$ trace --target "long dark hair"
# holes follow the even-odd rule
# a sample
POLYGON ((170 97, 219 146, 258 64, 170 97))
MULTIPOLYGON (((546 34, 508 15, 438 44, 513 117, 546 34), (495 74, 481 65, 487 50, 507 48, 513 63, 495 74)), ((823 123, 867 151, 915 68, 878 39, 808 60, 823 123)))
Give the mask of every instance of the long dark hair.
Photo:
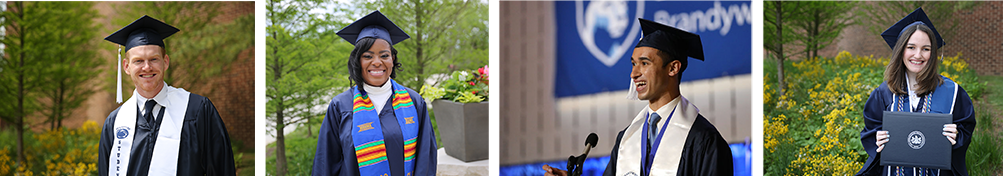
POLYGON ((891 59, 885 70, 884 79, 887 83, 889 89, 896 94, 907 94, 907 81, 905 77, 906 69, 903 59, 903 53, 909 39, 917 30, 925 32, 928 36, 932 45, 932 49, 930 55, 931 58, 927 58, 927 66, 917 73, 917 77, 918 87, 916 93, 919 97, 933 91, 938 86, 944 82, 937 71, 940 61, 937 57, 940 46, 934 33, 930 28, 925 25, 914 25, 904 30, 901 34, 890 57, 891 59))
MULTIPOLYGON (((365 92, 362 88, 364 83, 364 79, 362 77, 362 73, 360 57, 367 51, 368 51, 377 40, 376 38, 371 37, 367 37, 361 39, 357 42, 348 59, 347 64, 349 71, 349 80, 353 82, 356 85, 360 92, 365 92)), ((389 78, 395 79, 397 74, 401 69, 399 68, 403 65, 399 61, 397 55, 398 51, 390 44, 391 55, 393 64, 391 73, 389 78)))

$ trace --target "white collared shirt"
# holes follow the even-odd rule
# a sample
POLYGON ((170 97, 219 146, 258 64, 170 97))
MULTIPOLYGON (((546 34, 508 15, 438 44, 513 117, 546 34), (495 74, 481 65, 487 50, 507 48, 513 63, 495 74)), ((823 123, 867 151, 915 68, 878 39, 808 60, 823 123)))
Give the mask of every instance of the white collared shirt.
POLYGON ((920 98, 916 93, 913 88, 913 85, 915 82, 914 78, 912 77, 907 73, 906 72, 907 86, 907 90, 911 109, 909 109, 909 112, 912 112, 913 109, 916 109, 919 104, 920 98))
MULTIPOLYGON (((164 85, 161 89, 152 99, 157 103, 154 107, 152 112, 154 117, 158 117, 160 109, 162 109, 167 102, 167 90, 166 88, 167 86, 165 81, 164 85)), ((134 90, 134 95, 137 99, 137 105, 139 108, 139 115, 145 115, 146 110, 145 109, 145 103, 151 98, 147 98, 140 95, 137 90, 134 90)))
POLYGON ((649 113, 654 112, 658 114, 661 118, 661 119, 653 125, 656 127, 655 130, 658 131, 665 126, 662 124, 668 124, 666 123, 662 123, 670 119, 670 115, 672 115, 673 111, 678 103, 679 105, 680 97, 682 96, 677 96, 677 97, 668 103, 664 105, 657 110, 653 110, 649 107, 651 106, 646 106, 649 113))

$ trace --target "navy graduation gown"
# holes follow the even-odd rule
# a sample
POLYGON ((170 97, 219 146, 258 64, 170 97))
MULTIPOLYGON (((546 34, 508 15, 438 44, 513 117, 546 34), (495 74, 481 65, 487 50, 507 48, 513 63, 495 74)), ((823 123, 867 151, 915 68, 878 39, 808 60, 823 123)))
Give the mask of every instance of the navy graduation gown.
MULTIPOLYGON (((861 142, 869 157, 857 175, 884 175, 889 172, 888 167, 880 165, 880 156, 876 151, 876 132, 882 130, 882 126, 883 112, 888 110, 894 100, 892 99, 894 95, 888 87, 887 82, 883 82, 879 87, 872 91, 865 105, 863 114, 865 125, 860 134, 861 142)), ((952 122, 957 125, 958 135, 956 138, 956 144, 952 146, 952 163, 951 170, 940 170, 939 175, 968 175, 967 169, 965 163, 965 155, 971 141, 972 132, 975 128, 976 124, 972 102, 968 94, 958 85, 956 101, 953 107, 953 118, 952 122)), ((954 82, 944 77, 944 84, 948 84, 953 87, 954 82)), ((913 169, 903 169, 906 175, 913 175, 913 169)), ((908 105, 910 100, 906 98, 904 104, 908 105)), ((921 98, 921 105, 926 98, 921 98)), ((918 109, 911 109, 916 113, 918 109)))
MULTIPOLYGON (((677 172, 677 175, 734 175, 733 168, 733 160, 730 147, 720 134, 718 130, 703 116, 698 114, 696 119, 693 123, 684 144, 677 172)), ((603 176, 615 176, 617 157, 621 140, 626 129, 619 132, 615 141, 617 141, 612 150, 612 154, 607 167, 604 172, 603 176)))
MULTIPOLYGON (((331 101, 321 127, 312 169, 312 175, 331 175, 360 176, 352 135, 353 123, 353 103, 354 95, 350 89, 334 97, 331 101)), ((437 160, 437 147, 434 132, 429 118, 425 101, 418 93, 411 89, 405 88, 411 97, 417 111, 419 123, 423 123, 419 129, 418 140, 415 156, 415 166, 413 175, 435 175, 437 160)), ((402 133, 393 109, 391 96, 381 111, 379 117, 385 139, 386 151, 392 176, 403 176, 404 170, 404 150, 402 133)))
MULTIPOLYGON (((189 98, 182 128, 178 156, 177 175, 236 175, 231 146, 225 126, 212 102, 208 98, 192 93, 189 98)), ((148 129, 159 129, 159 124, 153 124, 144 118, 137 118, 134 146, 146 146, 144 147, 133 147, 128 165, 128 172, 124 175, 146 175, 152 163, 151 160, 158 131, 148 129), (153 128, 143 128, 148 127, 157 126, 153 128)), ((100 175, 108 175, 109 158, 115 137, 113 127, 121 106, 108 116, 102 129, 99 145, 98 170, 100 175)), ((123 105, 127 108, 139 108, 132 105, 123 105)))

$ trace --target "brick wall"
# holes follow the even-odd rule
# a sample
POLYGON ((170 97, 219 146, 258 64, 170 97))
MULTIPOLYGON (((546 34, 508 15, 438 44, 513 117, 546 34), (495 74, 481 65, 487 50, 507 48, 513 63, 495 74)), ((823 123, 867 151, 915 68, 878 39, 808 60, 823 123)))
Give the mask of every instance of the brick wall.
POLYGON ((969 67, 975 70, 979 75, 990 75, 1003 76, 1003 58, 1000 57, 1003 52, 1003 33, 1000 29, 1003 25, 1003 13, 1000 13, 1003 8, 1003 2, 983 2, 969 11, 958 12, 954 14, 955 19, 961 23, 955 28, 956 32, 955 37, 946 39, 947 45, 943 48, 946 49, 945 55, 953 55, 958 52, 962 52, 962 58, 968 59, 969 67))
MULTIPOLYGON (((954 36, 945 38, 946 45, 939 51, 946 56, 953 56, 960 52, 962 53, 962 58, 967 59, 970 68, 975 70, 978 75, 992 75, 1003 76, 1003 60, 1000 56, 1003 52, 1003 31, 998 30, 1003 26, 1003 13, 999 13, 1003 7, 1003 2, 980 2, 982 3, 970 9, 954 13, 954 20, 959 21, 959 25, 953 29, 954 36)), ((845 29, 837 39, 834 44, 820 51, 820 55, 826 57, 833 57, 840 51, 845 50, 856 55, 870 55, 887 58, 891 50, 879 36, 868 31, 866 26, 854 25, 845 29)))
MULTIPOLYGON (((250 47, 240 52, 236 60, 228 66, 227 71, 216 77, 212 80, 217 87, 213 93, 205 96, 210 97, 220 114, 227 128, 231 141, 238 141, 244 145, 245 151, 253 151, 254 139, 254 114, 255 110, 254 101, 254 48, 250 47)), ((220 15, 214 18, 213 21, 223 23, 229 22, 241 16, 254 14, 254 2, 233 2, 222 6, 220 15)))

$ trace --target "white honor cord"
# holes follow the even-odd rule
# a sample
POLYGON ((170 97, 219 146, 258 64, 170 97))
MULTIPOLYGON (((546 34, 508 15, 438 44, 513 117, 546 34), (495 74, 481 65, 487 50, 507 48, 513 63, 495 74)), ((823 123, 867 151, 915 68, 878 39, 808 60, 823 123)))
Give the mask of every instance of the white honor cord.
POLYGON ((118 71, 117 78, 116 99, 116 103, 122 103, 123 99, 122 94, 122 79, 121 75, 122 70, 121 47, 119 47, 118 50, 117 70, 118 71))

